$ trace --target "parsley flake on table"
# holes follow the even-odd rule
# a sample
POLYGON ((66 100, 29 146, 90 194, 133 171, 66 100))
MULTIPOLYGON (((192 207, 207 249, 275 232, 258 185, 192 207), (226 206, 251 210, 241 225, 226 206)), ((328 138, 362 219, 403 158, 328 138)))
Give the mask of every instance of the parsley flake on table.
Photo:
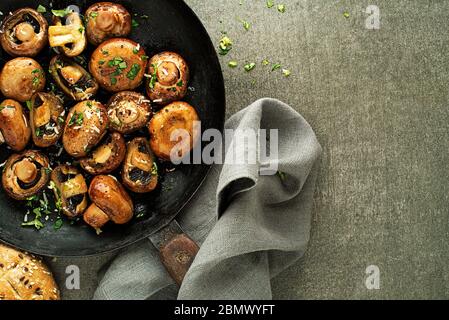
POLYGON ((273 72, 280 69, 282 67, 281 64, 277 63, 275 64, 273 64, 272 69, 273 72))
POLYGON ((350 13, 346 11, 343 13, 343 15, 345 18, 349 18, 350 17, 350 13))
POLYGON ((267 0, 267 4, 266 2, 267 8, 272 8, 274 6, 274 2, 271 0, 267 0))
POLYGON ((287 69, 282 69, 282 73, 285 77, 289 77, 291 75, 291 71, 287 69))
POLYGON ((226 55, 232 49, 233 43, 231 39, 227 36, 225 36, 220 40, 219 47, 219 54, 222 55, 226 55))
POLYGON ((246 64, 244 67, 245 71, 249 72, 253 70, 256 66, 256 63, 253 62, 253 63, 246 64))
POLYGON ((236 61, 230 61, 228 64, 228 66, 232 68, 236 68, 238 66, 238 62, 236 61))
POLYGON ((285 5, 283 4, 279 4, 277 7, 278 11, 281 13, 285 13, 286 9, 285 5))
POLYGON ((251 29, 251 25, 250 23, 246 21, 242 21, 243 26, 246 31, 249 31, 250 27, 251 29))

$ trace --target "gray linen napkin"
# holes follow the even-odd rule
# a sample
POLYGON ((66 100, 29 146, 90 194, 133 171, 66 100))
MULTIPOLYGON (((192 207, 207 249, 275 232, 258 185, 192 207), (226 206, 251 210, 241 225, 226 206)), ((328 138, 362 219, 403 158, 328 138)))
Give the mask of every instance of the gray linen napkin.
MULTIPOLYGON (((322 149, 312 129, 303 117, 286 104, 274 99, 261 99, 231 117, 226 123, 225 129, 279 129, 279 159, 266 159, 266 162, 277 162, 281 174, 269 176, 259 175, 259 169, 271 164, 260 160, 257 165, 214 165, 206 181, 197 194, 183 211, 178 221, 188 235, 201 244, 201 248, 188 273, 179 291, 159 261, 158 253, 148 239, 124 250, 109 266, 94 295, 94 299, 210 299, 272 299, 270 279, 299 259, 304 254, 309 238, 313 197, 317 168, 322 149)), ((249 147, 258 149, 258 143, 249 147)), ((236 158, 244 156, 238 153, 236 158)))

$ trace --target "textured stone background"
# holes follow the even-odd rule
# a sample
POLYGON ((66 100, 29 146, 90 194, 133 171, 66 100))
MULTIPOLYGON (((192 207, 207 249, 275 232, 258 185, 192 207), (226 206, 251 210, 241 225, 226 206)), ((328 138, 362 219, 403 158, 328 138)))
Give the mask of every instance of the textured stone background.
MULTIPOLYGON (((358 299, 399 298, 449 298, 449 227, 448 184, 449 116, 448 99, 449 77, 449 1, 432 0, 370 1, 282 0, 288 8, 284 15, 266 8, 264 0, 230 0, 213 1, 187 0, 202 21, 216 44, 220 40, 220 30, 226 30, 235 43, 234 48, 228 56, 221 58, 227 90, 228 116, 257 99, 266 96, 278 98, 290 104, 310 122, 325 149, 315 198, 314 221, 309 250, 304 258, 273 281, 275 299, 353 298, 358 299), (381 291, 368 291, 364 284, 366 266, 375 264, 381 269, 381 291), (371 4, 379 5, 381 12, 381 29, 376 31, 365 30, 366 7, 371 4), (266 59, 283 64, 293 72, 289 80, 261 66, 260 61, 266 59), (250 73, 226 67, 230 59, 242 63, 256 61, 259 65, 250 73), (243 28, 240 19, 248 20, 254 25, 247 33, 243 28), (343 16, 346 11, 350 13, 349 18, 343 16)), ((82 266, 81 291, 64 292, 64 298, 89 298, 95 286, 92 277, 108 256, 93 258, 51 262, 54 267, 75 264, 82 266)))

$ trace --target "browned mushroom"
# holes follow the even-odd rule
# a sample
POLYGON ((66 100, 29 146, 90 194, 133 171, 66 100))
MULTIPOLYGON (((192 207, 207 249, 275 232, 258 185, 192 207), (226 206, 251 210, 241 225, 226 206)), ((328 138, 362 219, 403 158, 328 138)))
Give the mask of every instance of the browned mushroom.
POLYGON ((147 57, 142 47, 137 43, 131 40, 122 38, 114 38, 104 42, 93 52, 89 65, 90 72, 100 85, 104 89, 111 92, 118 92, 128 90, 132 90, 136 88, 142 83, 144 76, 147 63, 147 57))
POLYGON ((101 140, 106 133, 108 121, 106 108, 100 103, 96 101, 87 100, 79 103, 72 108, 69 113, 66 120, 63 136, 63 144, 65 149, 68 154, 76 158, 81 158, 86 156, 101 140))
POLYGON ((7 99, 0 104, 0 142, 3 143, 5 142, 11 149, 18 152, 24 150, 30 139, 31 131, 23 109, 20 103, 13 100, 7 99))
POLYGON ((183 99, 187 93, 189 78, 189 69, 187 63, 179 54, 172 52, 163 52, 156 55, 151 58, 148 65, 148 78, 146 88, 148 97, 156 104, 164 104, 183 99))
POLYGON ((88 189, 87 185, 83 176, 76 168, 66 165, 60 165, 52 171, 50 186, 54 193, 57 200, 56 205, 64 214, 70 218, 75 218, 81 216, 87 207, 88 203, 87 195, 88 189))
POLYGON ((125 186, 132 191, 138 193, 147 193, 152 191, 157 187, 158 181, 158 168, 152 151, 148 142, 145 138, 136 138, 128 144, 126 156, 123 167, 122 174, 122 179, 125 186))
POLYGON ((22 8, 7 16, 4 20, 0 29, 0 42, 3 49, 9 54, 16 57, 21 56, 34 57, 44 48, 47 43, 48 35, 48 24, 45 18, 38 12, 30 8, 22 8))
POLYGON ((182 159, 189 153, 199 140, 200 133, 199 126, 199 118, 194 108, 186 102, 175 102, 168 105, 155 114, 151 120, 148 126, 151 137, 150 142, 151 150, 160 158, 165 160, 182 159))
POLYGON ((123 134, 128 134, 145 127, 151 116, 151 106, 148 100, 142 95, 136 92, 129 91, 125 91, 116 94, 109 99, 108 108, 108 116, 111 129, 119 132, 123 134))
POLYGON ((13 154, 6 162, 2 176, 2 184, 5 191, 9 196, 17 200, 24 200, 40 192, 46 185, 49 179, 51 170, 49 166, 49 161, 47 157, 37 151, 30 150, 20 154, 13 154))
POLYGON ((80 101, 89 99, 97 93, 99 86, 95 80, 83 67, 72 60, 59 55, 53 58, 50 63, 50 72, 56 83, 60 87, 63 92, 76 101, 80 101))
POLYGON ((132 219, 134 212, 134 206, 131 198, 124 188, 114 177, 102 175, 100 176, 96 176, 92 181, 89 188, 89 194, 90 198, 93 203, 84 214, 84 221, 98 231, 103 225, 109 221, 111 221, 117 224, 126 224, 132 219))
POLYGON ((74 57, 79 55, 83 52, 87 45, 87 43, 84 26, 80 14, 76 12, 70 12, 65 18, 65 25, 63 25, 61 19, 58 17, 54 17, 54 26, 50 26, 48 31, 49 35, 49 43, 51 47, 60 47, 63 51, 66 56, 70 57, 74 57))
POLYGON ((39 63, 31 58, 19 57, 21 58, 16 58, 7 62, 4 66, 0 76, 0 89, 5 97, 13 99, 20 102, 24 102, 31 99, 32 95, 37 92, 43 91, 46 82, 44 70, 39 63))
POLYGON ((123 137, 120 133, 115 132, 115 133, 110 134, 104 143, 95 149, 89 157, 81 160, 80 163, 81 166, 84 170, 93 175, 108 174, 112 172, 118 168, 124 160, 126 152, 126 146, 125 141, 123 137))
POLYGON ((63 125, 65 121, 65 111, 60 99, 51 93, 41 93, 43 92, 33 95, 30 105, 31 108, 30 119, 33 141, 36 146, 44 148, 51 146, 57 143, 63 132, 63 125))
POLYGON ((97 46, 107 39, 117 37, 126 37, 131 33, 132 19, 130 13, 120 4, 108 2, 100 2, 89 7, 86 12, 87 22, 86 29, 87 37, 90 43, 97 46))

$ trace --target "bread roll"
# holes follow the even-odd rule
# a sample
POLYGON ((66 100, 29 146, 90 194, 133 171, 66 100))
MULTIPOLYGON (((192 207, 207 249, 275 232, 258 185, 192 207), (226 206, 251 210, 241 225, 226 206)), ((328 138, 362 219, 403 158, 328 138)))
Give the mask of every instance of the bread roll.
POLYGON ((0 245, 0 300, 60 300, 60 294, 52 274, 39 258, 16 250, 1 244, 0 245))

